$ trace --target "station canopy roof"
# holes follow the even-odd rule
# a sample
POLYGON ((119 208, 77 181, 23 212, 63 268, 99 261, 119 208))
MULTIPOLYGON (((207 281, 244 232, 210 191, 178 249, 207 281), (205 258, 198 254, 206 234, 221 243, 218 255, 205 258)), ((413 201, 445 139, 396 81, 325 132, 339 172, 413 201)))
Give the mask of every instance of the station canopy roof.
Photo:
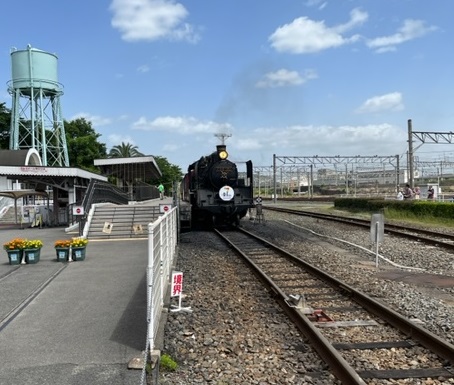
MULTIPOLYGON (((109 176, 114 176, 124 181, 133 183, 138 180, 149 183, 155 179, 159 179, 162 175, 161 171, 152 156, 100 159, 94 160, 94 165, 98 167, 101 174, 94 173, 74 167, 64 167, 42 166, 40 157, 36 150, 31 149, 27 150, 0 150, 0 176, 5 176, 9 179, 16 180, 21 183, 27 183, 32 189, 34 186, 37 191, 43 191, 46 185, 65 188, 70 185, 86 185, 90 179, 95 179, 103 181, 107 181, 109 176)), ((2 195, 13 197, 11 194, 17 196, 20 192, 15 193, 11 190, 1 191, 8 195, 2 195)), ((36 195, 31 193, 35 190, 24 190, 23 195, 36 195)))
POLYGON ((38 191, 30 189, 23 189, 21 190, 6 190, 0 191, 0 196, 11 198, 15 200, 16 200, 25 196, 30 196, 34 195, 46 197, 49 195, 46 192, 42 191, 38 191))
MULTIPOLYGON (((40 190, 46 185, 58 187, 63 187, 64 185, 85 184, 91 179, 95 179, 107 181, 107 177, 78 168, 68 167, 42 166, 36 150, 32 149, 28 150, 0 150, 0 176, 4 176, 11 180, 16 180, 21 183, 26 183, 40 190)), ((12 190, 4 190, 3 192, 10 194, 12 190)))
POLYGON ((155 161, 154 157, 150 156, 145 156, 141 157, 114 158, 104 159, 98 159, 94 161, 94 165, 101 169, 102 175, 110 176, 114 176, 128 182, 133 182, 137 180, 141 180, 148 183, 154 179, 159 179, 162 175, 161 171, 155 161))

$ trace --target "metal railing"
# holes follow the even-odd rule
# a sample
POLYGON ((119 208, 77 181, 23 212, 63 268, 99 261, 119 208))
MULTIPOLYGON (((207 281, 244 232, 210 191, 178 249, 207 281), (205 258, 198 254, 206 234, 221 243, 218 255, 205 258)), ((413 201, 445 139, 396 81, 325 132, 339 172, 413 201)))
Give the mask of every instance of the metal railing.
POLYGON ((134 192, 133 196, 134 200, 138 201, 142 201, 146 200, 155 199, 159 198, 159 191, 157 187, 146 183, 141 181, 137 181, 134 186, 134 192))
POLYGON ((100 203, 128 204, 128 195, 119 188, 108 182, 91 179, 89 184, 85 192, 82 203, 75 203, 68 205, 68 213, 67 211, 68 223, 70 226, 79 225, 79 235, 81 235, 86 223, 88 214, 93 204, 100 203), (74 206, 82 206, 83 208, 84 215, 78 216, 73 214, 73 210, 74 206))
POLYGON ((91 179, 90 183, 84 196, 82 204, 85 212, 89 212, 91 205, 95 203, 101 203, 108 202, 118 204, 128 204, 128 195, 121 190, 121 189, 110 183, 93 179, 91 179))
POLYGON ((146 347, 144 353, 144 366, 142 372, 142 380, 141 385, 145 384, 146 372, 146 366, 149 355, 159 354, 156 348, 156 339, 164 306, 165 297, 169 292, 169 286, 171 278, 172 267, 174 263, 178 238, 178 212, 176 206, 167 213, 148 225, 148 254, 147 277, 147 328, 146 347))

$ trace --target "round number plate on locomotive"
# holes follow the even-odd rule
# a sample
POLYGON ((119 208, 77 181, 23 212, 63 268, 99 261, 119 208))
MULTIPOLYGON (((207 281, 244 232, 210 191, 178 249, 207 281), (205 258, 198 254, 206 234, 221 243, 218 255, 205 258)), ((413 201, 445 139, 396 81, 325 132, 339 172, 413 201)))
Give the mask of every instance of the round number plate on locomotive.
POLYGON ((224 201, 229 201, 233 199, 234 197, 234 190, 232 187, 228 186, 223 186, 219 191, 219 197, 224 201))

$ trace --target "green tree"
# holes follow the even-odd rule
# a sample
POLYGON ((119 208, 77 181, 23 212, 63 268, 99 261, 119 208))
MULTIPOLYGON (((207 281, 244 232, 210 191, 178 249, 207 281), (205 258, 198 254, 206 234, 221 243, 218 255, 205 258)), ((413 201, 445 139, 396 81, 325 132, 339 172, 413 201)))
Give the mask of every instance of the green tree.
POLYGON ((101 134, 96 133, 92 126, 92 124, 84 118, 79 118, 68 122, 66 120, 64 123, 70 166, 84 169, 93 172, 99 172, 94 165, 94 159, 98 159, 105 158, 107 154, 106 145, 98 141, 101 134))
POLYGON ((6 108, 5 103, 0 103, 0 149, 9 149, 10 131, 11 118, 11 114, 10 110, 6 108))
POLYGON ((138 147, 129 143, 125 143, 123 142, 119 145, 113 146, 108 155, 109 158, 119 158, 138 157, 143 156, 145 155, 138 151, 138 147))
POLYGON ((171 164, 165 157, 159 156, 153 156, 160 170, 161 170, 162 176, 159 180, 152 181, 152 184, 156 184, 162 183, 165 187, 165 191, 172 191, 174 182, 178 182, 183 178, 183 173, 180 167, 176 165, 171 164))

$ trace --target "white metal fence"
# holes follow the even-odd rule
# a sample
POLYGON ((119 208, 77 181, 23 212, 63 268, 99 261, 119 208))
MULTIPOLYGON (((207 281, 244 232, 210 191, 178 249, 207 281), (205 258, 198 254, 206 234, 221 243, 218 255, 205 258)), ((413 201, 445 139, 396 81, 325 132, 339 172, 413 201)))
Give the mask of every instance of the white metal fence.
POLYGON ((163 309, 165 296, 169 289, 169 285, 171 277, 171 271, 176 253, 176 249, 178 238, 178 217, 177 208, 175 207, 161 216, 155 222, 148 224, 148 255, 147 278, 147 335, 146 348, 144 352, 144 365, 142 373, 142 384, 145 384, 146 370, 145 371, 148 355, 156 349, 155 342, 163 309))

